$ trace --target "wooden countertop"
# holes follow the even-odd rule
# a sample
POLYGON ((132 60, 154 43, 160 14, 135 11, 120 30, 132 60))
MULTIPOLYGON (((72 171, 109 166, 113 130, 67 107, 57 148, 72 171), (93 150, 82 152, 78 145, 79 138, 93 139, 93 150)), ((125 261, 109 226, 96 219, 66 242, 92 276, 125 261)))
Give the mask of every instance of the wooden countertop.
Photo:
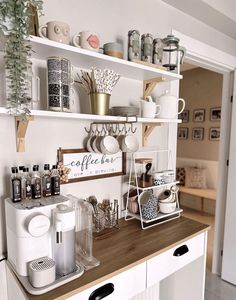
POLYGON ((65 299, 126 270, 159 254, 190 238, 195 236, 200 233, 209 230, 210 226, 182 217, 171 221, 145 230, 141 229, 139 221, 135 220, 124 221, 124 219, 120 220, 121 229, 109 237, 101 240, 94 241, 94 249, 93 254, 101 262, 100 266, 94 268, 84 273, 81 277, 47 293, 39 296, 33 296, 24 291, 26 299, 35 300, 40 300, 65 299))

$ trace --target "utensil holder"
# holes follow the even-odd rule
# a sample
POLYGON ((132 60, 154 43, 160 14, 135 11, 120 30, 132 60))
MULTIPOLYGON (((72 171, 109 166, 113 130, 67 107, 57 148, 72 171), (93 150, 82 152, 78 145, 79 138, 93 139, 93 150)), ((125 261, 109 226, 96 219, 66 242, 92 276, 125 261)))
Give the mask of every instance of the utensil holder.
POLYGON ((110 96, 109 94, 101 93, 90 93, 89 95, 90 101, 91 113, 97 115, 108 115, 109 112, 110 96))

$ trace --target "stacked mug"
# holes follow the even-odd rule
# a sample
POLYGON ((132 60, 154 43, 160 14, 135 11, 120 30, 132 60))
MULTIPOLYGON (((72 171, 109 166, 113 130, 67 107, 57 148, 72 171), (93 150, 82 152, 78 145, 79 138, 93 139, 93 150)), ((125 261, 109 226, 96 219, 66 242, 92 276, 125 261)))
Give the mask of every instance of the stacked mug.
POLYGON ((58 111, 71 112, 71 104, 70 97, 72 80, 71 73, 71 64, 69 60, 65 58, 55 57, 50 57, 47 59, 48 77, 48 109, 54 111, 58 111))

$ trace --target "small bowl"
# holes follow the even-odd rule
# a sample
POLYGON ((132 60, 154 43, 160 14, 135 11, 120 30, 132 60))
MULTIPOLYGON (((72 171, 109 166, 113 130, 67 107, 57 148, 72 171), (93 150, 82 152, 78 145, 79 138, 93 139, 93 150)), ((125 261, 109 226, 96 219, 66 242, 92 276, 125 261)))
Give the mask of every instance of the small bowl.
POLYGON ((160 212, 164 214, 168 214, 174 212, 176 208, 176 202, 163 203, 159 201, 159 206, 160 212))
POLYGON ((159 202, 162 203, 166 203, 173 202, 174 199, 173 194, 170 190, 164 190, 158 197, 159 202))

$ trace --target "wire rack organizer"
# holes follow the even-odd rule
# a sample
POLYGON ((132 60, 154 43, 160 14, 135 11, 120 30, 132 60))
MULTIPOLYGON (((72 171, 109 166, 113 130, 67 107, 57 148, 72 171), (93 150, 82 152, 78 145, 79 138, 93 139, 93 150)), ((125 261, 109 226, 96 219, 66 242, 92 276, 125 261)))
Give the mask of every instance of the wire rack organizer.
MULTIPOLYGON (((169 170, 172 169, 173 171, 173 161, 172 154, 170 150, 146 150, 144 151, 139 151, 133 154, 131 160, 128 185, 128 191, 126 196, 126 200, 125 219, 127 221, 132 219, 136 219, 140 220, 141 225, 142 229, 146 229, 172 220, 180 217, 182 210, 179 205, 178 193, 175 194, 176 208, 173 212, 166 214, 159 212, 155 218, 151 219, 145 219, 142 214, 142 206, 140 200, 140 195, 145 191, 152 191, 156 193, 159 193, 166 189, 170 189, 172 186, 176 186, 179 182, 175 180, 171 182, 161 184, 157 185, 153 185, 145 187, 141 187, 139 183, 137 164, 136 162, 142 157, 148 157, 155 160, 153 167, 155 171, 169 170), (138 209, 139 213, 133 213, 129 211, 130 191, 136 188, 137 195, 138 209), (158 159, 157 160, 158 156, 162 156, 162 160, 158 159)), ((147 158, 143 160, 147 160, 147 158)))

